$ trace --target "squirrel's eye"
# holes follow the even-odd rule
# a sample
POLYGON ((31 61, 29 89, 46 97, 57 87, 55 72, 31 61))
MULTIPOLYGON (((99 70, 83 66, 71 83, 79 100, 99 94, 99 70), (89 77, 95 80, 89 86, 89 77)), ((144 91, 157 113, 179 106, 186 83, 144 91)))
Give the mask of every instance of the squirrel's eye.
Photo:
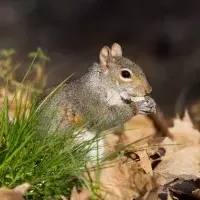
POLYGON ((129 79, 131 78, 131 73, 127 70, 122 70, 121 72, 121 76, 124 78, 129 79))

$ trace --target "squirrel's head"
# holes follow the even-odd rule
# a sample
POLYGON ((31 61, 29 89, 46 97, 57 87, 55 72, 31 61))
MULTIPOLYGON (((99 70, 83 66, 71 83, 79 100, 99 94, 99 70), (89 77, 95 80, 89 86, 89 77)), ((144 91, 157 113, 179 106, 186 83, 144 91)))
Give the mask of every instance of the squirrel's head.
POLYGON ((139 66, 130 60, 122 56, 122 49, 120 45, 116 43, 114 43, 111 48, 111 50, 109 47, 105 46, 101 49, 99 56, 101 70, 108 79, 114 83, 111 85, 115 85, 123 90, 125 90, 132 96, 145 96, 151 93, 152 90, 143 72, 139 66))

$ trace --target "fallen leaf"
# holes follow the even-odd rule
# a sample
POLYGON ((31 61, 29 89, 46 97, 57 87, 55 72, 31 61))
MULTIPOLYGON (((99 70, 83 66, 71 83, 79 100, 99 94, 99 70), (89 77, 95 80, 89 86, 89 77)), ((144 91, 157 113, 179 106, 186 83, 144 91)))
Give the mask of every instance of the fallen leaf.
POLYGON ((21 193, 19 194, 23 194, 32 186, 28 183, 25 183, 23 184, 18 186, 13 189, 15 191, 21 193))
POLYGON ((189 179, 193 179, 200 178, 200 165, 199 167, 200 159, 200 145, 195 145, 197 146, 192 146, 183 148, 176 152, 167 156, 163 157, 162 162, 155 168, 154 173, 155 174, 156 174, 158 184, 161 185, 165 184, 177 178, 182 178, 186 180, 189 179))
POLYGON ((0 188, 0 200, 23 200, 24 198, 23 199, 23 194, 30 188, 30 184, 26 183, 23 184, 18 186, 13 189, 4 188, 0 188))
POLYGON ((131 147, 130 145, 129 148, 130 149, 134 149, 140 147, 138 146, 143 146, 147 144, 150 138, 155 135, 156 131, 156 130, 153 123, 147 116, 141 115, 136 115, 130 120, 128 122, 124 124, 124 128, 123 133, 126 139, 127 140, 123 140, 124 145, 128 145, 132 143, 131 147), (139 141, 137 140, 141 140, 140 142, 134 143, 134 141, 139 141), (142 139, 145 138, 147 139, 142 139))
POLYGON ((189 115, 187 110, 185 110, 185 114, 183 120, 182 120, 178 117, 177 117, 174 119, 173 120, 174 125, 171 129, 170 127, 169 130, 174 141, 179 142, 179 143, 187 145, 198 144, 200 143, 200 132, 196 129, 194 127, 191 119, 189 115))
POLYGON ((142 169, 144 169, 145 172, 150 174, 152 177, 153 173, 151 165, 151 162, 148 155, 146 150, 142 150, 140 151, 134 152, 139 156, 140 160, 140 165, 142 169))

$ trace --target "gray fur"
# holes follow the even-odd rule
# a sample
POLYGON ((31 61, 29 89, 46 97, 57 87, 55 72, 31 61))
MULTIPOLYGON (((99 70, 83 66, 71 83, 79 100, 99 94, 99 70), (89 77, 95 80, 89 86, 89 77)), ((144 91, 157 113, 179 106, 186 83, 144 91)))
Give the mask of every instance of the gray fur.
POLYGON ((120 93, 120 88, 112 84, 111 80, 104 76, 100 69, 98 64, 95 63, 92 68, 90 68, 89 72, 80 79, 65 85, 64 87, 55 93, 47 103, 40 114, 41 118, 40 122, 42 121, 50 123, 53 125, 54 129, 58 126, 62 116, 59 115, 59 111, 54 117, 54 112, 65 107, 69 104, 74 108, 74 110, 78 115, 83 116, 92 128, 98 129, 100 131, 108 129, 121 124, 130 119, 134 115, 134 111, 132 107, 128 104, 122 101, 122 105, 109 106, 109 100, 107 100, 107 92, 112 89, 120 93), (102 110, 106 114, 102 116, 102 110))
MULTIPOLYGON (((48 125, 51 132, 56 130, 57 126, 61 130, 68 127, 68 122, 61 122, 63 117, 61 113, 62 111, 70 106, 74 112, 83 118, 87 124, 87 129, 93 131, 103 131, 118 125, 121 125, 137 114, 137 109, 139 110, 139 107, 136 109, 137 105, 131 102, 131 96, 145 96, 152 90, 146 79, 140 67, 128 59, 121 56, 118 57, 110 56, 107 63, 108 73, 105 73, 101 64, 95 63, 93 65, 86 74, 79 79, 70 83, 66 84, 53 95, 45 104, 39 115, 40 119, 39 121, 40 127, 44 128, 44 126, 48 125), (123 68, 128 68, 133 72, 134 76, 132 82, 120 82, 120 73, 123 68)), ((142 104, 141 107, 142 108, 141 113, 145 113, 146 111, 151 112, 147 104, 142 104)), ((151 98, 150 104, 154 106, 154 102, 151 98)))

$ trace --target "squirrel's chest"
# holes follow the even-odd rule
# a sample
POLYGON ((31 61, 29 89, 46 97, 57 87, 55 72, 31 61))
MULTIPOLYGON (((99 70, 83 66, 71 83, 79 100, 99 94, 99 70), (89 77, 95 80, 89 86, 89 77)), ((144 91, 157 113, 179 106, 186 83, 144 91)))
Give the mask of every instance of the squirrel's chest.
MULTIPOLYGON (((83 93, 86 91, 81 91, 78 96, 73 96, 73 100, 69 101, 60 107, 61 112, 60 113, 61 122, 62 126, 67 126, 71 124, 81 125, 87 122, 98 123, 105 117, 107 117, 111 116, 113 121, 117 121, 115 119, 116 112, 117 113, 116 117, 120 117, 117 115, 119 115, 117 111, 113 111, 113 107, 116 107, 121 109, 125 107, 126 110, 126 106, 127 107, 121 98, 121 96, 119 92, 113 89, 109 89, 109 90, 100 91, 100 90, 96 93, 92 95, 87 96, 83 93), (86 98, 81 98, 84 97, 86 98)), ((87 92, 86 94, 92 94, 88 92, 87 92)), ((125 110, 124 113, 126 113, 125 110)))

